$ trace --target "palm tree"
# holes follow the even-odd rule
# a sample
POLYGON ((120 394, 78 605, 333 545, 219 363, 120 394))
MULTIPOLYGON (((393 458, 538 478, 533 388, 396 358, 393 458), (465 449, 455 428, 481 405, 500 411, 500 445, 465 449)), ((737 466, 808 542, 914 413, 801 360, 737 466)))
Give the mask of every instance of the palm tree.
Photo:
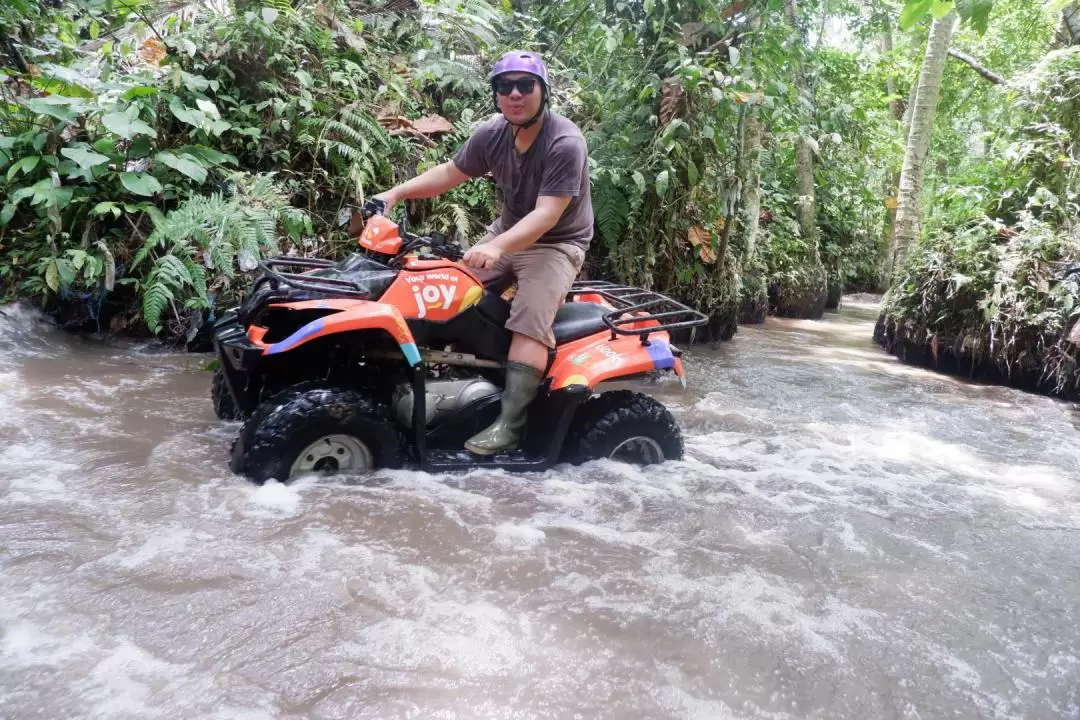
POLYGON ((920 230, 921 194, 925 169, 939 97, 942 77, 948 56, 949 47, 957 20, 956 12, 952 11, 940 19, 935 19, 931 27, 913 105, 898 193, 898 201, 886 277, 891 278, 905 263, 909 249, 914 243, 920 230))

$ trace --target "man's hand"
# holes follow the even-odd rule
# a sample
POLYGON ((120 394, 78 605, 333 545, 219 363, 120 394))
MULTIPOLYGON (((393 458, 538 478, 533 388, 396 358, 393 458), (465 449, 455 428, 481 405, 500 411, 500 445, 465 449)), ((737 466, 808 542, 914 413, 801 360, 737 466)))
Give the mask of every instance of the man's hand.
POLYGON ((385 203, 385 215, 389 216, 394 205, 398 200, 392 189, 373 196, 371 199, 375 200, 379 200, 385 203))
POLYGON ((492 268, 497 264, 504 251, 490 240, 489 242, 478 245, 467 251, 463 257, 463 262, 469 267, 476 269, 492 268))

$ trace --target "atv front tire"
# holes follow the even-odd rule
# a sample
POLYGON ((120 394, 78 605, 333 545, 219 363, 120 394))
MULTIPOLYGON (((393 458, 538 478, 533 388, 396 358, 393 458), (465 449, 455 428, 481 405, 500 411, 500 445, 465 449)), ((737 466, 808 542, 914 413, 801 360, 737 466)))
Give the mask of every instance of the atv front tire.
POLYGON ((228 388, 223 370, 219 368, 214 371, 211 390, 212 401, 215 414, 219 419, 228 421, 243 420, 244 416, 236 405, 228 388))
POLYGON ((646 465, 682 459, 684 448, 681 432, 674 418, 664 405, 649 396, 630 391, 622 390, 608 392, 587 401, 579 411, 567 439, 569 460, 576 465, 592 459, 607 458, 646 465))
POLYGON ((402 466, 403 446, 401 434, 386 416, 378 411, 364 395, 354 390, 321 386, 314 383, 304 383, 281 392, 262 403, 245 425, 233 451, 232 470, 260 484, 274 478, 283 482, 311 473, 357 475, 379 468, 396 468, 402 466))

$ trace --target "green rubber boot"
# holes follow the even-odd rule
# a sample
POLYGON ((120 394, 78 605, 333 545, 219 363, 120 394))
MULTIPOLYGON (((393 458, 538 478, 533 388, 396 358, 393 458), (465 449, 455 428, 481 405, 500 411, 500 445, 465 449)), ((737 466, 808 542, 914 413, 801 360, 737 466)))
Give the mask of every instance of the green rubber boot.
POLYGON ((520 432, 526 421, 528 406, 535 397, 542 377, 541 371, 529 365, 517 362, 508 362, 506 372, 506 380, 501 399, 501 412, 493 424, 467 441, 464 446, 470 453, 486 456, 517 449, 520 438, 520 432))

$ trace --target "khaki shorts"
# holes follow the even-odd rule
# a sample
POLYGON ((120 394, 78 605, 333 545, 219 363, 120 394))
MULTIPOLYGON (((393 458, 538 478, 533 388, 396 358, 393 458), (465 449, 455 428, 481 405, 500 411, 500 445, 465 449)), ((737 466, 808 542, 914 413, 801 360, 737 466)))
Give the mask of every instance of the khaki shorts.
MULTIPOLYGON (((584 263, 585 251, 577 246, 568 244, 541 244, 537 243, 521 251, 504 254, 494 267, 473 271, 483 284, 499 293, 517 279, 517 291, 512 301, 510 314, 505 326, 508 330, 527 336, 551 348, 556 347, 552 327, 556 313, 584 263)), ((496 235, 488 234, 479 243, 490 241, 496 235)))

